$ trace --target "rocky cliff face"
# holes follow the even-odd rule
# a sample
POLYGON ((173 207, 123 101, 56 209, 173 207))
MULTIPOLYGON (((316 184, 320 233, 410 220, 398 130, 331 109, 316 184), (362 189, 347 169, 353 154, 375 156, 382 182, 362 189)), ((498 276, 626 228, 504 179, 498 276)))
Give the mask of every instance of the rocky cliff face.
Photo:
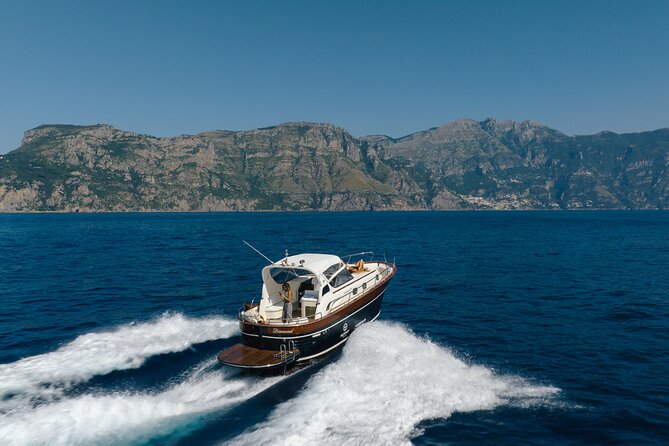
POLYGON ((327 124, 289 123, 280 126, 241 132, 216 131, 190 136, 159 138, 122 131, 105 125, 83 127, 67 126, 43 126, 26 132, 22 146, 0 160, 0 210, 9 211, 55 210, 70 211, 194 211, 302 209, 335 209, 339 210, 408 208, 414 205, 391 185, 396 174, 391 173, 385 177, 391 184, 381 181, 370 174, 368 164, 381 163, 367 147, 343 130, 327 124))
POLYGON ((403 168, 420 172, 426 178, 425 199, 431 208, 466 207, 508 209, 666 209, 669 205, 669 129, 620 135, 607 131, 595 135, 570 137, 535 122, 497 121, 490 119, 485 121, 459 120, 443 126, 396 139, 375 136, 366 140, 383 149, 385 159, 404 160, 403 168), (444 207, 443 196, 450 197, 444 207), (456 197, 461 200, 454 204, 456 197))
POLYGON ((332 125, 297 122, 242 132, 216 131, 170 138, 158 138, 119 130, 106 125, 86 126, 46 125, 27 131, 20 148, 0 158, 0 211, 198 211, 308 209, 335 210, 381 209, 556 208, 665 208, 669 205, 669 130, 621 135, 606 132, 590 136, 570 137, 534 122, 459 120, 439 127, 397 139, 377 135, 358 139, 332 125))

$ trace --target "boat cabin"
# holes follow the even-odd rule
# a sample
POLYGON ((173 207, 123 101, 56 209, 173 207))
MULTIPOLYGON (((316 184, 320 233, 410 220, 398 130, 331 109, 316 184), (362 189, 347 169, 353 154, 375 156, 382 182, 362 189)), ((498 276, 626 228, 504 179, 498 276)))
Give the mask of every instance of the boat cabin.
POLYGON ((284 325, 305 323, 325 316, 358 296, 376 281, 380 279, 378 262, 369 263, 361 270, 356 269, 354 265, 348 264, 336 255, 306 253, 289 256, 262 269, 263 288, 259 304, 246 304, 240 316, 247 322, 284 325), (284 303, 281 297, 282 287, 286 283, 292 292, 292 313, 288 319, 283 318, 284 303))

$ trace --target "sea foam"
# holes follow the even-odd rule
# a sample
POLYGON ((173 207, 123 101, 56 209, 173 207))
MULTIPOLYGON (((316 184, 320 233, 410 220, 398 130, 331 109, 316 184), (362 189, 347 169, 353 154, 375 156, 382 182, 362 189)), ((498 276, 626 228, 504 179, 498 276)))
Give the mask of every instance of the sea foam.
POLYGON ((217 339, 230 337, 237 332, 237 322, 229 318, 212 317, 202 318, 192 318, 179 314, 168 314, 149 322, 127 324, 108 331, 92 332, 78 337, 69 343, 52 352, 25 358, 12 363, 0 365, 0 399, 19 394, 47 394, 87 380, 97 375, 102 375, 117 370, 139 368, 150 356, 182 351, 195 344, 217 339))
MULTIPOLYGON (((560 389, 533 383, 523 378, 497 374, 488 368, 463 361, 448 349, 416 335, 402 325, 385 322, 374 322, 360 327, 352 334, 339 359, 312 376, 296 396, 278 405, 266 420, 230 441, 234 444, 270 444, 303 445, 315 443, 345 445, 378 444, 407 444, 418 434, 417 425, 424 420, 449 417, 452 413, 491 409, 508 404, 525 407, 552 401, 560 389)), ((260 379, 227 375, 226 371, 215 368, 215 359, 209 359, 185 374, 183 378, 161 391, 143 392, 111 391, 71 396, 62 395, 45 403, 18 405, 0 416, 0 444, 38 445, 124 444, 149 441, 194 426, 209 413, 239 404, 280 381, 282 377, 260 379)), ((22 386, 48 381, 71 382, 112 369, 138 367, 149 355, 182 349, 202 339, 182 332, 185 325, 199 333, 207 326, 219 337, 235 331, 225 319, 190 319, 177 315, 164 317, 151 323, 122 327, 117 330, 83 336, 55 352, 45 355, 52 366, 65 359, 56 354, 87 336, 111 337, 118 340, 134 338, 136 348, 145 337, 137 335, 112 336, 112 333, 141 330, 152 340, 145 349, 134 348, 126 356, 131 362, 120 360, 122 348, 115 343, 119 359, 103 368, 87 367, 88 372, 59 376, 43 373, 37 378, 25 381, 22 386), (177 321, 183 328, 163 337, 163 349, 158 349, 149 333, 164 332, 158 328, 167 321, 177 321)), ((17 373, 19 362, 13 364, 17 373)))
POLYGON ((313 444, 354 445, 372 444, 383 445, 409 444, 418 424, 424 420, 449 417, 452 413, 491 409, 504 404, 516 404, 523 406, 544 402, 560 390, 550 386, 537 385, 519 377, 499 375, 486 367, 469 364, 455 356, 451 351, 426 339, 418 337, 401 325, 383 322, 377 322, 362 326, 354 332, 345 347, 341 358, 313 376, 298 396, 279 405, 264 423, 232 440, 232 444, 282 444, 294 446, 313 444))
POLYGON ((210 360, 189 373, 185 379, 164 391, 155 393, 129 392, 115 392, 103 394, 91 394, 67 398, 49 404, 18 409, 0 418, 0 445, 112 445, 145 442, 156 436, 169 434, 196 422, 200 416, 244 401, 277 382, 280 377, 260 379, 237 377, 227 377, 225 373, 214 367, 216 360, 210 360))

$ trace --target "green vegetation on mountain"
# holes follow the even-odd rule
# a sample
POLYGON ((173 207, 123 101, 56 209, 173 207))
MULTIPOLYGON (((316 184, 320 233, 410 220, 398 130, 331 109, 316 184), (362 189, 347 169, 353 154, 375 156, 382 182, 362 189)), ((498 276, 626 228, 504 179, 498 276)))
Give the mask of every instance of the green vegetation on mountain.
POLYGON ((604 132, 595 135, 571 137, 534 122, 461 120, 396 139, 380 135, 355 138, 342 129, 328 124, 290 123, 248 131, 215 131, 163 139, 120 130, 107 126, 44 125, 25 132, 21 147, 0 158, 0 211, 200 211, 241 210, 486 209, 666 209, 669 205, 669 129, 627 134, 604 132))

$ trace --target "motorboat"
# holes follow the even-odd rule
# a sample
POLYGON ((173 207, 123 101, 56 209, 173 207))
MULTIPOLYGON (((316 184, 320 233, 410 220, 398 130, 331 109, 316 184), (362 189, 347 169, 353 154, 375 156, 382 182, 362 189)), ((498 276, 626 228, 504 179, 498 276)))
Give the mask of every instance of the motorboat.
POLYGON ((343 256, 347 261, 336 255, 308 253, 289 256, 287 251, 285 257, 264 267, 262 271, 262 292, 259 301, 246 302, 238 315, 241 332, 241 342, 219 353, 217 358, 221 364, 251 371, 267 371, 286 370, 289 366, 321 357, 343 345, 355 329, 364 323, 373 321, 379 316, 384 292, 397 269, 393 262, 373 260, 373 253, 366 252, 343 256), (285 305, 288 296, 293 307, 285 305))

